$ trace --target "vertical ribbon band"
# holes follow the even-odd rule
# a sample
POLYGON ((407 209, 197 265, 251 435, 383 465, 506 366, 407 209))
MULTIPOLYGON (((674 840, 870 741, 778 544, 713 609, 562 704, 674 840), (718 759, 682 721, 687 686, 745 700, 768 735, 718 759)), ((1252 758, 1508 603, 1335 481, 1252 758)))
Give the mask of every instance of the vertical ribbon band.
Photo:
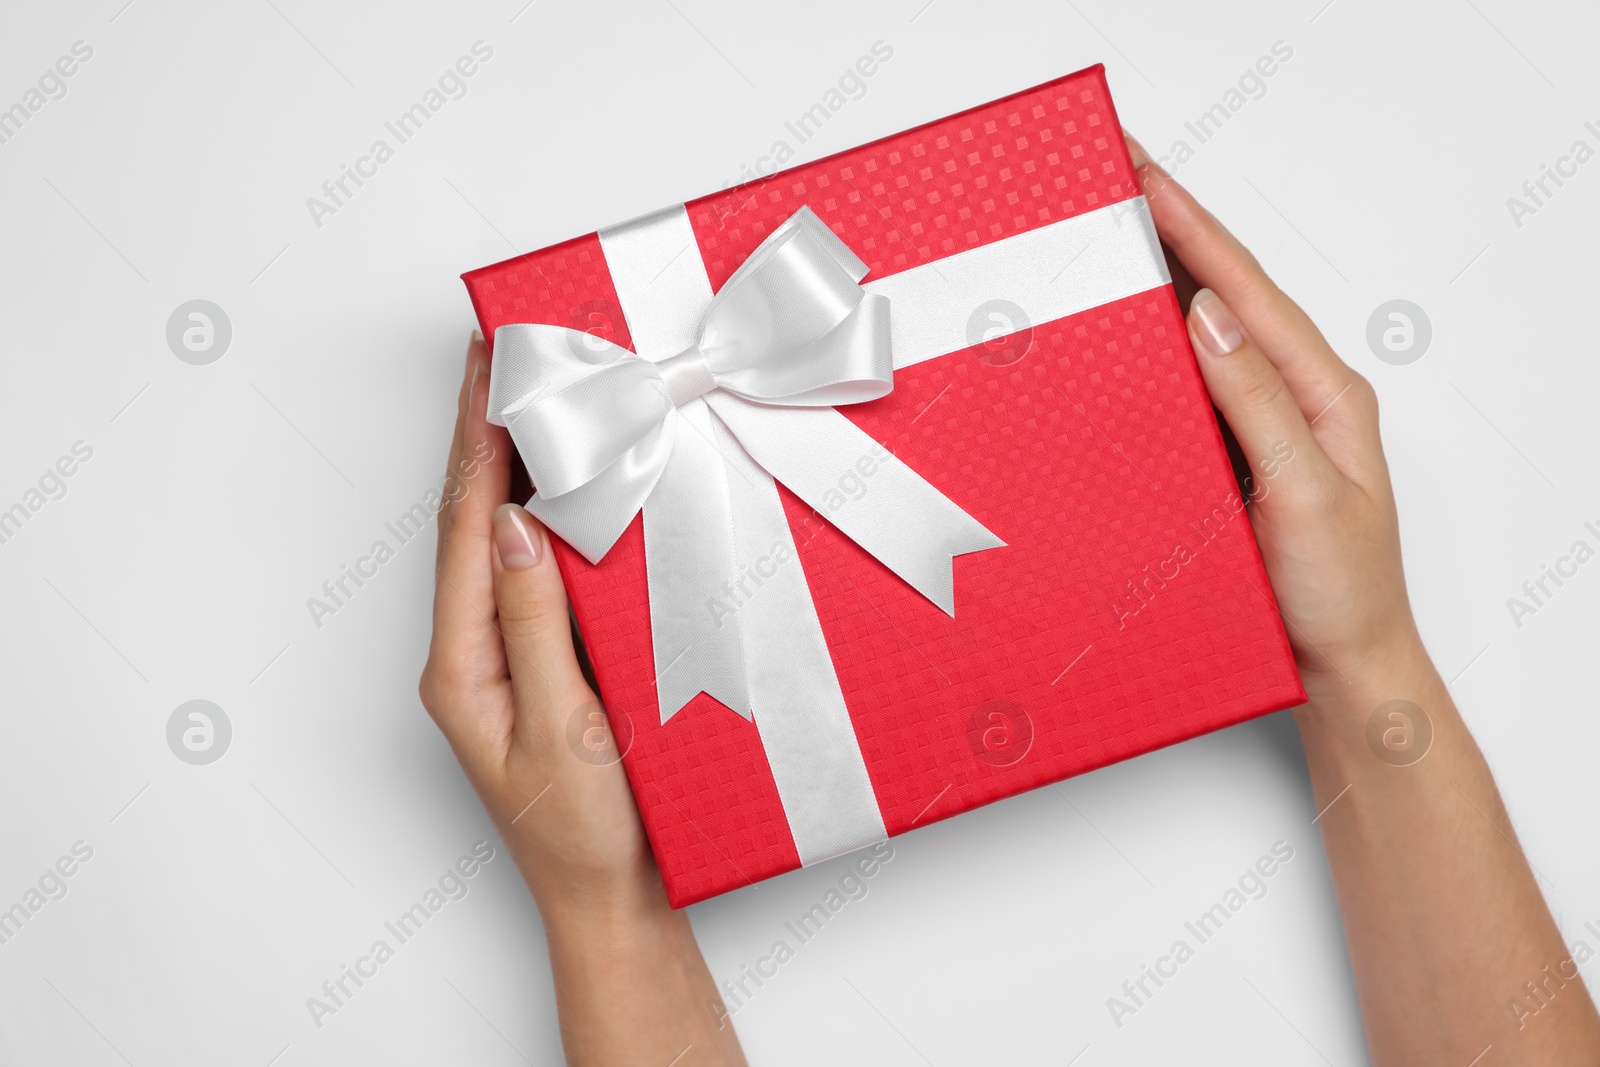
MULTIPOLYGON (((684 466, 725 494, 731 517, 729 567, 717 574, 714 559, 702 562, 707 530, 684 527, 646 499, 644 529, 659 700, 665 718, 702 690, 754 721, 802 864, 812 864, 884 839, 887 834, 773 478, 716 419, 704 396, 677 410, 688 429, 684 466), (728 604, 721 583, 750 570, 759 560, 772 560, 760 587, 725 615, 713 612, 707 602, 728 604), (722 641, 708 644, 705 625, 681 627, 673 611, 702 612, 722 641), (684 649, 662 644, 660 634, 686 631, 701 634, 684 649), (736 682, 714 673, 733 662, 744 675, 736 682), (726 695, 704 687, 709 668, 726 695), (683 590, 710 591, 697 602, 683 590), (747 658, 737 650, 747 646, 762 651, 747 658), (657 597, 657 577, 667 576, 663 594, 657 597), (691 574, 679 569, 693 561, 691 574)), ((652 361, 669 361, 694 342, 713 294, 686 211, 680 207, 599 233, 637 355, 652 361)))

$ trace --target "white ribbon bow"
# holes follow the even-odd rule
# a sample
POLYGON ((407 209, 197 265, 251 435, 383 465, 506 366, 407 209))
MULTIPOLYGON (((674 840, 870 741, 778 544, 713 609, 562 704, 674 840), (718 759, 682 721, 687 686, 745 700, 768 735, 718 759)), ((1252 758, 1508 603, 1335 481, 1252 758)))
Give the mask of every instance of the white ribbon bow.
POLYGON ((497 330, 487 417, 509 429, 537 489, 527 508, 593 563, 600 561, 642 508, 658 696, 663 723, 702 690, 748 719, 752 713, 748 675, 788 652, 786 640, 768 624, 745 625, 741 614, 773 567, 787 566, 786 536, 774 541, 772 554, 751 558, 783 516, 779 498, 748 475, 752 460, 949 615, 954 615, 952 557, 1005 544, 832 407, 879 399, 894 387, 888 298, 860 288, 868 268, 809 208, 802 208, 766 239, 708 303, 695 344, 650 360, 597 337, 553 325, 513 324, 497 330))

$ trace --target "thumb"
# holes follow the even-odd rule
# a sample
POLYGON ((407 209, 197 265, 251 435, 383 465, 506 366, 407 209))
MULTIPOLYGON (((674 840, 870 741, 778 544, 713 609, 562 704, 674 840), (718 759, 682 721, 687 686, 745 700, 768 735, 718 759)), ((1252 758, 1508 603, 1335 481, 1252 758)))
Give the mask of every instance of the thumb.
POLYGON ((566 592, 551 547, 549 533, 524 508, 510 502, 499 506, 493 514, 493 580, 499 626, 519 709, 529 707, 591 698, 574 653, 566 592))

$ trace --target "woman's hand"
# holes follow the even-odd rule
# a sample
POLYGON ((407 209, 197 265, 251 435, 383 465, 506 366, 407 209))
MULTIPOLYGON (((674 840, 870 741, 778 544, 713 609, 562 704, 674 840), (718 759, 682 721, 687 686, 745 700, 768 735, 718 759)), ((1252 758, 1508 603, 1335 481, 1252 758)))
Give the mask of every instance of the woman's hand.
POLYGON ((521 507, 509 502, 513 447, 505 429, 486 422, 490 354, 476 333, 468 349, 439 525, 433 640, 419 686, 422 702, 449 742, 530 888, 545 924, 568 1060, 572 1063, 743 1063, 735 1037, 684 914, 669 905, 602 708, 577 664, 565 592, 546 530, 521 507))
POLYGON ((423 704, 443 732, 520 867, 543 912, 613 906, 638 907, 664 900, 660 880, 620 763, 597 700, 576 662, 564 588, 546 532, 523 508, 508 502, 514 448, 505 429, 486 422, 490 359, 483 340, 475 335, 470 345, 448 466, 445 502, 440 511, 433 640, 419 688, 423 704), (574 718, 578 734, 595 746, 591 759, 580 759, 567 740, 574 718))
POLYGON ((1341 360, 1307 316, 1265 273, 1253 256, 1179 184, 1169 177, 1130 139, 1129 143, 1158 232, 1173 260, 1170 266, 1181 297, 1193 297, 1188 314, 1190 334, 1208 390, 1235 435, 1250 466, 1250 517, 1308 693, 1316 700, 1346 688, 1357 669, 1422 653, 1403 578, 1396 509, 1379 435, 1376 393, 1368 381, 1341 360))
POLYGON ((1159 235, 1172 255, 1179 292, 1193 293, 1187 320, 1202 375, 1251 466, 1251 520, 1311 701, 1296 712, 1347 940, 1374 1064, 1600 1063, 1600 1019, 1543 900, 1486 765, 1418 636, 1405 590, 1395 505, 1379 438, 1373 387, 1340 360, 1305 313, 1277 288, 1246 249, 1131 140, 1129 144, 1159 235))

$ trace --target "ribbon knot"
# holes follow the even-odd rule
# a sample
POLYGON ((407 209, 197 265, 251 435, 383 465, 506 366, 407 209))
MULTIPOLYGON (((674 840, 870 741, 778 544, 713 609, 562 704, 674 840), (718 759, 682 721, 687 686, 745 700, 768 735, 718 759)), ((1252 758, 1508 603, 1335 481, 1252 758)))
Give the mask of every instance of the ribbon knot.
POLYGON ((710 369, 708 357, 696 345, 660 362, 656 366, 665 384, 667 394, 674 406, 679 408, 719 387, 710 369))

